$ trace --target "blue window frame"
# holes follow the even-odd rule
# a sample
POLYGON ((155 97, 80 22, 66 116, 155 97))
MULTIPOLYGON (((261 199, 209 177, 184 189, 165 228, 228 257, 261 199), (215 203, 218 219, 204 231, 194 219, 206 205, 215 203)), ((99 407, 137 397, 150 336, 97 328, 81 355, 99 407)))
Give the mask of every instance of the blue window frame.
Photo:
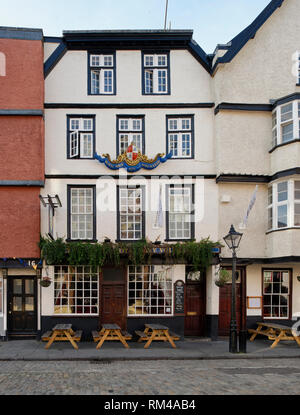
POLYGON ((137 149, 143 154, 145 153, 145 119, 144 115, 117 115, 117 125, 116 129, 117 133, 117 148, 116 150, 117 156, 125 152, 130 144, 134 144, 137 149))
POLYGON ((170 94, 170 57, 169 52, 157 52, 153 53, 150 51, 143 51, 142 54, 142 95, 166 95, 170 94))
POLYGON ((116 95, 116 57, 115 52, 107 52, 103 53, 95 52, 89 52, 88 55, 88 95, 116 95))
POLYGON ((166 115, 166 148, 167 154, 172 150, 172 159, 194 159, 194 115, 187 115, 183 114, 181 115, 166 115))
POLYGON ((70 115, 67 115, 67 159, 93 159, 95 151, 95 115, 79 115, 74 114, 70 115))

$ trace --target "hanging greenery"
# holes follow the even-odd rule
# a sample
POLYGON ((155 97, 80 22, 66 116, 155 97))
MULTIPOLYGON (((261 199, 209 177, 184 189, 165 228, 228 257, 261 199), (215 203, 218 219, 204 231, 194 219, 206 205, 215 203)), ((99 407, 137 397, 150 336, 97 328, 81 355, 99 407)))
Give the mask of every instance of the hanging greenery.
POLYGON ((111 265, 118 266, 122 262, 138 265, 149 264, 153 255, 159 254, 164 257, 167 262, 180 263, 186 263, 193 266, 195 270, 204 270, 211 264, 213 256, 213 248, 221 246, 207 238, 198 242, 194 241, 190 241, 173 244, 162 244, 158 247, 151 242, 144 240, 129 243, 121 242, 116 243, 108 242, 99 243, 77 242, 66 243, 61 237, 55 240, 41 237, 40 243, 41 255, 48 265, 90 265, 94 267, 101 267, 105 265, 111 265))

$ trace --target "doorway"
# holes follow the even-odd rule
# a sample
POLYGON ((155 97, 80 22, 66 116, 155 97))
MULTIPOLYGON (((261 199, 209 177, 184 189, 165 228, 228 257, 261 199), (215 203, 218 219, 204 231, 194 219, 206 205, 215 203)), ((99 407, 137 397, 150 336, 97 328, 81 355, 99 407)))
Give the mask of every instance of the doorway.
POLYGON ((7 282, 8 280, 8 334, 35 334, 37 330, 37 284, 36 277, 25 277, 21 276, 15 277, 9 276, 7 282))
MULTIPOLYGON (((219 336, 229 336, 230 332, 231 309, 232 287, 232 283, 230 282, 221 287, 220 286, 219 297, 219 323, 218 332, 219 336)), ((241 285, 243 275, 241 273, 245 272, 244 268, 237 268, 236 293, 236 315, 237 327, 238 333, 240 329, 242 312, 241 307, 241 301, 242 289, 241 285)), ((231 273, 231 269, 227 270, 231 273)))
POLYGON ((118 324, 122 330, 126 330, 126 318, 127 314, 126 310, 126 268, 110 268, 106 267, 102 269, 101 282, 101 299, 100 324, 118 324))
POLYGON ((186 292, 185 299, 186 305, 185 312, 184 335, 187 336, 204 336, 205 332, 205 276, 201 275, 200 271, 193 271, 193 267, 186 266, 186 292))

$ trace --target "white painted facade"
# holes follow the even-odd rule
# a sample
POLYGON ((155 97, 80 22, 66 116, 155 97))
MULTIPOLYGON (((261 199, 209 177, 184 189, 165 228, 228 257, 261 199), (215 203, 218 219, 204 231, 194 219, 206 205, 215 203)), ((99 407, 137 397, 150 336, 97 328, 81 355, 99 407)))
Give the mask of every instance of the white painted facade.
MULTIPOLYGON (((45 79, 45 102, 53 106, 45 108, 45 149, 46 183, 41 195, 59 195, 62 203, 55 216, 55 236, 67 238, 67 185, 92 185, 96 187, 96 239, 101 243, 106 236, 113 241, 117 239, 117 184, 125 184, 107 176, 120 174, 93 159, 85 160, 67 159, 67 116, 95 115, 95 150, 100 155, 109 154, 112 160, 117 157, 117 115, 142 115, 145 121, 145 154, 150 158, 166 151, 166 116, 194 116, 194 159, 170 160, 151 171, 141 170, 137 173, 126 175, 130 184, 145 185, 148 209, 145 221, 145 237, 152 241, 166 239, 166 223, 165 212, 163 228, 155 228, 159 189, 162 183, 162 200, 164 206, 166 184, 176 184, 180 181, 174 176, 179 175, 194 184, 198 214, 195 226, 195 240, 208 237, 215 241, 222 241, 232 223, 243 235, 238 255, 246 273, 246 297, 263 297, 264 270, 275 271, 290 270, 291 278, 288 316, 280 319, 290 320, 300 313, 299 253, 300 229, 294 226, 268 228, 268 187, 289 180, 299 181, 299 140, 272 149, 272 103, 289 95, 300 92, 298 81, 292 71, 294 55, 298 48, 300 6, 298 0, 285 0, 261 26, 254 35, 228 63, 218 65, 211 76, 188 49, 170 49, 170 95, 142 95, 142 50, 116 50, 116 95, 88 95, 88 50, 68 50, 45 79), (255 204, 250 214, 246 228, 240 227, 257 183, 259 187, 255 204), (136 178, 143 175, 168 176, 165 180, 136 178), (223 103, 232 103, 234 107, 213 112, 223 103), (198 103, 214 103, 214 107, 199 108, 198 103), (264 105, 264 109, 251 107, 254 103, 264 105), (167 104, 169 108, 158 108, 158 104, 167 104), (107 204, 115 207, 107 211, 107 204), (92 107, 99 104, 109 107, 92 107), (154 104, 145 109, 144 104, 154 104), (242 103, 246 108, 238 108, 242 103), (286 175, 281 173, 290 170, 286 175)), ((219 316, 220 290, 215 284, 216 269, 213 265, 207 270, 206 285, 206 316, 219 316)), ((42 316, 53 316, 53 286, 42 290, 42 316)), ((186 282, 184 265, 173 266, 172 282, 180 279, 186 282)), ((48 227, 47 209, 41 208, 41 233, 46 234, 48 227)), ((247 316, 252 322, 263 317, 263 310, 247 309, 247 316)), ((230 265, 231 253, 225 246, 221 254, 223 265, 230 265)), ((226 49, 218 48, 212 60, 213 65, 228 53, 226 49)), ((45 57, 49 57, 54 49, 53 44, 45 43, 45 57)), ((119 173, 123 176, 127 173, 123 170, 119 173)), ((53 267, 48 268, 53 275, 53 267)))

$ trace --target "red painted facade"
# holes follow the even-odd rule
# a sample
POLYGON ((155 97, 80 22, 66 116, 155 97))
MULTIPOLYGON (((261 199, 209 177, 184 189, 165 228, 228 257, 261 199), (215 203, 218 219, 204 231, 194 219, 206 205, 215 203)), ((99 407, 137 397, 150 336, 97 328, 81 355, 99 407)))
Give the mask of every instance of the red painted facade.
MULTIPOLYGON (((0 30, 0 53, 5 56, 5 67, 4 76, 0 76, 0 152, 1 156, 0 171, 0 258, 36 258, 40 256, 38 245, 40 232, 40 203, 39 198, 40 188, 36 184, 44 181, 44 123, 42 115, 3 115, 3 110, 43 110, 44 92, 43 63, 43 39, 37 40, 2 38, 0 30)), ((28 31, 24 33, 24 37, 28 37, 28 31)))

